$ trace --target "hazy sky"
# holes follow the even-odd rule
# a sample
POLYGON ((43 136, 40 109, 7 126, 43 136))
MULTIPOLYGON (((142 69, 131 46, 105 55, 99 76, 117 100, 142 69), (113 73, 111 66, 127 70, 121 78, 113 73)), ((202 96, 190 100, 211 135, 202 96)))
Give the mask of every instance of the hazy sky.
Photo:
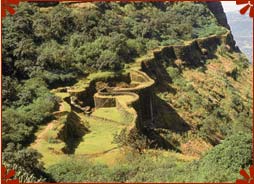
POLYGON ((236 5, 236 1, 221 1, 225 12, 236 11, 241 9, 241 7, 245 6, 243 5, 236 5))

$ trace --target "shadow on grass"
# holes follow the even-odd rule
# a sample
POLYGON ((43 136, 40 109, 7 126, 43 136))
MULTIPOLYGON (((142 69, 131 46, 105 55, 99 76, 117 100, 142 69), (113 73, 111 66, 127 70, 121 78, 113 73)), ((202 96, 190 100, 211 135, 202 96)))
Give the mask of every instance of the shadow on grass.
POLYGON ((83 124, 80 118, 76 113, 72 112, 70 112, 67 116, 67 118, 65 122, 63 123, 65 124, 64 126, 61 130, 58 135, 58 138, 65 142, 65 147, 61 150, 66 154, 74 154, 75 150, 83 139, 83 136, 88 133, 90 132, 87 127, 83 124))
POLYGON ((147 128, 147 127, 142 130, 143 134, 147 136, 147 137, 151 142, 152 143, 148 146, 151 148, 158 149, 173 150, 177 152, 181 152, 177 147, 169 142, 169 140, 166 140, 162 135, 161 137, 160 133, 151 128, 147 128))
POLYGON ((156 107, 157 111, 158 119, 155 124, 156 129, 157 128, 161 128, 168 129, 171 131, 178 133, 183 133, 189 131, 191 128, 189 124, 182 118, 172 106, 158 97, 157 96, 155 97, 156 103, 156 107))

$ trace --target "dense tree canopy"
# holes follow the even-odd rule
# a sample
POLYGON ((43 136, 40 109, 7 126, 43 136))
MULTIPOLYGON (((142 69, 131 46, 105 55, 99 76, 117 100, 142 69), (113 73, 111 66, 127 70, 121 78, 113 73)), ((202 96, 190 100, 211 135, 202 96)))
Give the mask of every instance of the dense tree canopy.
MULTIPOLYGON (((26 79, 36 74, 36 72, 44 70, 51 73, 61 75, 67 75, 71 73, 88 72, 92 70, 118 70, 123 68, 124 64, 130 62, 139 55, 144 54, 146 50, 156 47, 162 44, 171 44, 197 37, 201 37, 216 33, 219 34, 225 30, 218 26, 216 20, 204 4, 184 3, 165 4, 147 3, 97 3, 97 7, 92 8, 82 11, 76 11, 61 4, 44 11, 32 4, 22 3, 18 10, 17 14, 12 17, 7 17, 3 22, 3 62, 5 75, 13 75, 20 79, 26 79)), ((49 81, 52 81, 51 76, 47 76, 49 81)))

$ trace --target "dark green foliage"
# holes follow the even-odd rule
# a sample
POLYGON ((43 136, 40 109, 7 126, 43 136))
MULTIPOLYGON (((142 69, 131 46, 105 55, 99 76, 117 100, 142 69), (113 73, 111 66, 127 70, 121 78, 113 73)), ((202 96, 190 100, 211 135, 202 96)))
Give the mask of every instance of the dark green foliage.
POLYGON ((32 137, 34 132, 39 124, 43 123, 44 121, 52 116, 52 112, 55 107, 56 99, 52 96, 43 96, 45 97, 40 97, 38 98, 32 103, 26 106, 21 107, 16 109, 9 108, 3 111, 2 118, 2 139, 3 149, 9 143, 20 143, 24 145, 25 145, 33 141, 32 137))
MULTIPOLYGON (((101 182, 99 181, 108 182, 125 182, 129 181, 133 182, 137 181, 141 182, 148 181, 168 181, 173 179, 175 173, 169 171, 173 171, 172 168, 176 167, 176 158, 168 158, 164 157, 160 158, 155 155, 151 154, 144 155, 136 154, 129 154, 126 163, 121 163, 117 166, 109 167, 105 165, 97 164, 93 164, 87 161, 78 159, 78 163, 75 157, 68 160, 64 163, 61 163, 51 166, 47 169, 48 173, 51 173, 53 178, 58 182, 67 181, 78 182, 82 181, 83 182, 87 181, 94 182, 101 182)), ((182 164, 180 161, 178 164, 182 164)))
POLYGON ((5 166, 9 169, 15 169, 16 172, 15 177, 19 179, 19 181, 24 182, 33 182, 46 181, 46 177, 49 178, 46 173, 43 172, 43 167, 40 162, 39 164, 38 158, 39 160, 40 156, 35 150, 29 149, 23 149, 21 145, 16 145, 12 143, 10 143, 7 148, 3 151, 2 156, 2 161, 5 166))
POLYGON ((160 154, 152 153, 140 154, 136 153, 128 154, 126 161, 116 166, 110 168, 104 165, 92 164, 89 162, 82 160, 75 160, 78 158, 73 158, 63 163, 61 163, 51 166, 47 171, 52 174, 53 178, 58 182, 65 181, 73 181, 77 182, 82 181, 90 181, 139 182, 194 182, 217 182, 234 181, 240 176, 238 171, 242 168, 247 168, 251 163, 251 151, 252 141, 251 134, 240 133, 230 137, 209 151, 199 160, 188 163, 178 160, 173 156, 164 156, 160 154))
POLYGON ((31 122, 26 119, 23 114, 13 109, 8 109, 4 111, 2 116, 2 144, 4 149, 8 143, 19 143, 24 144, 29 141, 33 134, 34 128, 31 122))
POLYGON ((252 163, 251 149, 252 145, 252 138, 251 134, 242 133, 238 133, 229 137, 220 144, 215 147, 209 151, 206 155, 198 161, 193 163, 189 168, 191 172, 188 172, 191 174, 185 178, 189 178, 185 181, 209 181, 213 182, 228 181, 235 181, 239 176, 238 172, 239 172, 241 168, 248 168, 252 163))
MULTIPOLYGON (((48 89, 75 82, 80 75, 101 71, 120 71, 128 64, 151 49, 164 45, 182 43, 191 39, 217 34, 222 34, 226 30, 218 25, 215 18, 203 3, 111 3, 99 2, 94 8, 80 9, 72 9, 62 4, 57 5, 43 11, 39 8, 47 5, 43 3, 21 3, 15 15, 6 17, 3 21, 2 55, 3 61, 3 92, 2 133, 3 163, 24 175, 18 175, 23 182, 35 182, 51 178, 42 171, 44 169, 38 160, 40 156, 37 152, 26 148, 33 140, 35 130, 42 124, 52 118, 52 112, 56 110, 57 98, 50 93, 48 89)), ((127 163, 122 163, 116 167, 110 168, 104 165, 95 164, 75 158, 52 166, 47 170, 57 182, 116 181, 120 182, 135 181, 215 181, 234 180, 233 175, 242 167, 247 167, 250 162, 250 145, 249 136, 242 134, 237 135, 217 146, 199 161, 190 165, 191 171, 186 171, 186 163, 170 157, 160 157, 156 155, 142 154, 151 143, 146 137, 141 135, 135 130, 128 136, 125 129, 113 140, 121 146, 131 146, 134 150, 138 150, 138 154, 130 155, 127 163), (211 174, 221 171, 222 167, 228 175, 219 175, 215 178, 211 174), (209 170, 211 164, 213 169, 209 170)), ((247 122, 244 126, 240 126, 246 116, 251 119, 251 114, 247 114, 243 104, 233 97, 230 106, 238 116, 238 120, 230 125, 230 119, 224 109, 217 107, 205 100, 201 102, 195 91, 190 94, 194 97, 191 101, 185 97, 179 98, 179 105, 186 104, 194 111, 202 105, 212 112, 204 120, 203 126, 199 127, 204 138, 211 139, 208 135, 217 133, 227 135, 241 131, 249 130, 252 126, 247 122)), ((182 87, 184 91, 193 91, 194 87, 184 81, 179 70, 169 66, 168 71, 174 83, 182 87)), ((168 139, 172 140, 174 145, 178 147, 178 142, 174 140, 172 135, 168 135, 168 139)), ((237 71, 231 74, 237 80, 237 71)), ((246 66, 239 66, 240 70, 246 66)))
MULTIPOLYGON (((212 27, 216 30, 221 30, 212 14, 203 4, 185 3, 164 4, 150 3, 141 4, 137 3, 98 3, 96 8, 91 8, 84 11, 79 10, 75 11, 61 4, 54 6, 46 13, 39 11, 39 7, 30 4, 22 3, 17 13, 12 17, 7 17, 3 22, 3 58, 4 74, 9 75, 14 75, 18 78, 27 78, 39 71, 49 72, 58 75, 81 71, 100 70, 118 70, 122 68, 124 64, 130 62, 137 56, 143 54, 149 49, 160 46, 160 41, 163 45, 172 43, 182 40, 187 40, 196 37, 200 37, 199 32, 207 27, 212 27)), ((49 78, 50 84, 54 83, 53 78, 49 78)), ((213 34, 213 32, 207 34, 213 34)))
MULTIPOLYGON (((43 79, 33 78, 32 79, 26 80, 24 84, 20 84, 15 86, 17 90, 12 92, 14 97, 15 97, 12 102, 8 103, 4 101, 5 108, 3 109, 2 120, 2 138, 3 148, 5 148, 8 143, 18 143, 26 145, 32 141, 33 134, 39 124, 43 123, 44 121, 52 116, 52 112, 56 107, 57 99, 51 94, 49 92, 43 79)), ((5 92, 8 94, 9 92, 5 92)))
POLYGON ((5 108, 5 106, 9 106, 13 103, 12 102, 17 100, 18 99, 17 95, 18 91, 18 84, 17 80, 10 78, 12 77, 6 76, 8 77, 3 77, 2 82, 2 100, 3 108, 5 108))
POLYGON ((108 168, 106 165, 92 164, 88 162, 83 160, 79 160, 78 162, 74 159, 69 159, 64 162, 65 163, 60 163, 52 166, 47 169, 47 170, 57 182, 85 182, 90 181, 88 182, 97 181, 108 181, 107 174, 108 176, 108 168))
POLYGON ((101 36, 97 38, 94 42, 89 42, 79 47, 75 53, 75 59, 77 63, 83 63, 88 68, 92 70, 96 69, 103 70, 112 70, 116 71, 122 68, 124 63, 131 61, 131 57, 130 56, 132 55, 133 49, 129 47, 126 43, 127 39, 125 35, 116 33, 113 33, 109 35, 111 36, 101 36))

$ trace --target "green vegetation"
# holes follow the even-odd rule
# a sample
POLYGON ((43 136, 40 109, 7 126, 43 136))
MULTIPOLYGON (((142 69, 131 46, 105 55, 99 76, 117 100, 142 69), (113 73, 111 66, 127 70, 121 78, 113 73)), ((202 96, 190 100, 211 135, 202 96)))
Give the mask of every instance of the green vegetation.
POLYGON ((127 121, 129 120, 122 116, 122 115, 117 108, 100 108, 96 110, 93 114, 95 116, 99 117, 104 118, 115 121, 116 122, 127 124, 130 123, 127 121))
POLYGON ((2 155, 2 159, 3 165, 4 165, 9 169, 15 169, 16 173, 21 182, 37 182, 49 180, 47 181, 53 181, 50 176, 45 173, 42 165, 38 160, 41 156, 37 151, 30 149, 24 149, 23 150, 22 145, 18 144, 16 147, 13 143, 10 143, 5 149, 3 154, 2 155))
POLYGON ((204 36, 205 31, 207 36, 217 33, 222 34, 225 29, 219 26, 214 17, 204 4, 182 3, 167 4, 159 3, 97 3, 96 7, 84 10, 78 8, 76 9, 69 8, 61 4, 48 9, 47 12, 40 11, 40 8, 30 3, 22 3, 14 17, 8 16, 3 22, 3 36, 4 75, 12 75, 19 79, 25 79, 36 76, 40 76, 51 85, 58 85, 72 82, 80 74, 100 70, 107 71, 109 70, 116 71, 122 68, 126 64, 134 60, 134 58, 143 54, 148 50, 163 45, 175 43, 182 41, 204 36), (209 33, 205 30, 209 28, 213 28, 209 33))
POLYGON ((62 149, 64 148, 65 144, 64 142, 58 139, 58 135, 59 131, 63 128, 64 124, 65 119, 66 121, 66 116, 62 116, 58 121, 54 120, 47 125, 45 126, 40 126, 40 128, 36 133, 37 140, 33 143, 32 143, 30 147, 38 152, 41 156, 39 160, 43 163, 44 163, 44 167, 46 167, 52 163, 55 163, 60 161, 66 159, 67 155, 62 154, 62 149), (57 157, 54 153, 58 154, 57 157))
MULTIPOLYGON (((190 68, 162 62, 163 71, 155 71, 163 76, 155 87, 156 99, 159 105, 156 119, 158 128, 150 129, 153 134, 172 145, 179 153, 172 150, 152 149, 153 140, 134 129, 129 136, 126 132, 133 117, 124 117, 117 108, 103 108, 94 110, 88 106, 86 114, 77 112, 68 100, 71 95, 82 96, 83 92, 100 80, 111 86, 119 82, 112 80, 122 74, 126 75, 133 68, 141 68, 142 61, 153 56, 153 51, 166 45, 189 43, 192 39, 224 34, 227 30, 220 25, 205 3, 190 2, 168 3, 155 2, 147 3, 119 3, 98 2, 93 4, 89 3, 70 4, 56 3, 21 3, 15 15, 6 17, 2 22, 2 56, 3 60, 2 93, 2 157, 4 165, 17 171, 17 177, 23 182, 45 181, 49 182, 114 181, 121 182, 202 181, 234 181, 240 168, 247 168, 251 163, 251 139, 250 135, 252 114, 250 110, 252 104, 251 85, 249 64, 241 54, 232 52, 224 45, 220 46, 213 59, 206 59, 203 66, 190 68), (202 150, 206 155, 192 155, 188 148, 198 152, 201 147, 190 145, 194 139, 215 148, 202 150), (63 90, 59 87, 69 87, 63 90), (188 130, 183 129, 188 126, 188 130)), ((121 102, 130 102, 129 96, 125 95, 119 97, 121 102)))
MULTIPOLYGON (((215 145, 226 137, 240 131, 250 132, 252 128, 252 113, 250 112, 251 106, 251 97, 243 94, 251 94, 251 85, 244 87, 241 84, 245 81, 251 83, 251 79, 247 76, 251 76, 251 70, 246 66, 248 61, 238 54, 230 54, 230 58, 226 55, 221 55, 220 49, 217 54, 218 59, 207 60, 206 69, 200 71, 199 69, 191 70, 184 70, 180 71, 176 66, 169 66, 166 70, 168 75, 173 81, 169 84, 172 88, 177 89, 177 94, 171 91, 165 92, 158 92, 158 96, 163 100, 167 102, 178 112, 180 116, 194 128, 184 139, 188 139, 192 136, 196 137, 197 136, 201 137, 213 145, 215 145)), ((165 110, 165 113, 161 113, 161 117, 165 124, 176 121, 165 110)), ((158 86, 158 91, 161 89, 158 86)))
POLYGON ((247 169, 252 163, 251 148, 252 142, 252 138, 251 134, 241 133, 236 134, 231 136, 225 140, 220 144, 216 146, 206 154, 198 161, 192 163, 189 168, 191 172, 187 176, 185 181, 191 181, 204 182, 208 180, 212 182, 231 181, 235 180, 239 177, 238 173, 241 168, 247 169))
POLYGON ((83 117, 85 121, 86 120, 87 120, 89 125, 89 130, 92 131, 84 136, 83 135, 83 140, 79 145, 75 151, 75 154, 80 155, 92 154, 101 153, 106 150, 107 151, 109 151, 116 148, 117 146, 116 144, 112 144, 113 139, 113 135, 119 133, 122 128, 124 128, 124 125, 119 124, 121 123, 116 123, 108 121, 94 120, 89 118, 83 117))
MULTIPOLYGON (((5 148, 8 143, 19 143, 23 145, 26 145, 30 143, 32 137, 34 132, 39 125, 52 118, 52 113, 54 109, 56 109, 57 102, 57 98, 50 94, 48 88, 47 90, 46 84, 42 81, 34 78, 27 80, 23 85, 22 83, 16 86, 17 91, 16 95, 17 99, 7 104, 11 107, 3 107, 3 119, 2 124, 3 136, 2 134, 3 148, 5 148)), ((4 90, 9 90, 4 83, 3 86, 4 90)))
POLYGON ((213 149, 207 152, 200 160, 189 163, 174 156, 170 155, 167 156, 160 153, 147 153, 140 155, 136 153, 128 154, 125 161, 119 163, 119 165, 113 167, 109 167, 105 165, 97 164, 92 164, 83 160, 78 160, 73 158, 65 162, 54 165, 48 168, 47 172, 51 173, 54 179, 59 182, 68 181, 73 181, 77 182, 84 181, 99 181, 132 182, 164 182, 169 181, 176 182, 180 182, 184 181, 189 182, 195 181, 200 182, 209 182, 234 181, 239 177, 238 172, 240 168, 247 168, 252 163, 251 158, 251 143, 252 139, 250 134, 239 133, 235 135, 231 136, 213 149))

